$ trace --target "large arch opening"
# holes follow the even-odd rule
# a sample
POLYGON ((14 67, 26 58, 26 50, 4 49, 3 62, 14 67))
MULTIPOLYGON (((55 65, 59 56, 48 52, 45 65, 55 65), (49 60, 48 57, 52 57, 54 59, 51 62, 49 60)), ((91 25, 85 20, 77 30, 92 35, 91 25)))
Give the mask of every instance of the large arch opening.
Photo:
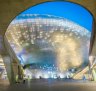
MULTIPOLYGON (((32 78, 41 78, 39 77, 46 78, 59 78, 57 77, 64 78, 71 78, 76 73, 87 66, 88 66, 89 62, 89 55, 90 41, 92 29, 93 18, 89 11, 87 10, 83 7, 77 4, 69 2, 55 1, 57 2, 47 2, 39 4, 35 6, 31 7, 20 14, 10 23, 6 32, 5 36, 9 43, 12 49, 16 55, 20 63, 23 67, 24 68, 26 68, 25 72, 26 76, 30 76, 32 78)), ((86 74, 86 79, 90 79, 88 77, 88 71, 86 74)), ((83 75, 81 77, 77 79, 82 79, 83 75)))

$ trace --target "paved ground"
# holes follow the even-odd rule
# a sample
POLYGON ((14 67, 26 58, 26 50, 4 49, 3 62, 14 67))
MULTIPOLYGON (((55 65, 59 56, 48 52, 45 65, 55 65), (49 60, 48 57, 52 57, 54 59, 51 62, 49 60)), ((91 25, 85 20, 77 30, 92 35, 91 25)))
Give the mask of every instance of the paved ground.
POLYGON ((5 83, 1 84, 0 85, 0 91, 96 91, 96 83, 92 82, 87 82, 79 81, 73 82, 75 81, 64 81, 60 80, 62 81, 58 80, 46 80, 48 81, 42 80, 37 80, 39 81, 35 80, 37 81, 26 82, 24 85, 23 83, 11 85, 11 86, 5 83), (5 84, 7 85, 4 85, 5 84))

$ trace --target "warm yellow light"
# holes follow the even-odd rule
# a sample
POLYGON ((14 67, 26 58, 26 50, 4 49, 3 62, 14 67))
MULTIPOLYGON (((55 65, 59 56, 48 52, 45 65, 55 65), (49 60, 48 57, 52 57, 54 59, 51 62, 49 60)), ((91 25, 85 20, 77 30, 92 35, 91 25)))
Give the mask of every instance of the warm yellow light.
POLYGON ((80 54, 80 50, 78 50, 79 48, 78 49, 78 44, 76 40, 77 39, 75 39, 72 37, 68 37, 68 35, 67 34, 63 34, 58 32, 59 33, 54 33, 51 38, 52 38, 52 40, 54 43, 56 50, 55 49, 57 56, 57 65, 60 71, 64 71, 71 67, 76 67, 81 65, 82 61, 82 56, 80 54))

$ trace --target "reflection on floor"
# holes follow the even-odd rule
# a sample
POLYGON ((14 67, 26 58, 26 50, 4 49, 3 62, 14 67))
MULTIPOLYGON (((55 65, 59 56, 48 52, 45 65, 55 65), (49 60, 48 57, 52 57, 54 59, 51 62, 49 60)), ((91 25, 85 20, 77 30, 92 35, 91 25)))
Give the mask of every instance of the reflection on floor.
POLYGON ((29 82, 27 81, 23 84, 24 83, 20 83, 12 85, 11 86, 7 84, 8 85, 0 84, 0 91, 96 91, 96 83, 92 82, 84 81, 76 80, 78 81, 71 80, 73 79, 68 80, 68 79, 63 80, 57 79, 59 80, 54 80, 50 79, 46 80, 40 79, 42 80, 33 80, 29 82))

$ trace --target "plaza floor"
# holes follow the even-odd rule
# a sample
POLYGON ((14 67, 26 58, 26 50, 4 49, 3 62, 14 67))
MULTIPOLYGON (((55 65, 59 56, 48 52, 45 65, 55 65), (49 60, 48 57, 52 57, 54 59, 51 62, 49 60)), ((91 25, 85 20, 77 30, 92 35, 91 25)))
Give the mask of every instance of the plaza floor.
POLYGON ((66 81, 62 80, 64 81, 60 80, 33 80, 29 82, 26 81, 25 84, 22 83, 10 85, 6 82, 4 83, 3 81, 3 84, 1 80, 0 83, 0 91, 96 91, 96 83, 94 82, 90 82, 86 81, 88 82, 84 81, 72 81, 68 80, 70 81, 66 81))

